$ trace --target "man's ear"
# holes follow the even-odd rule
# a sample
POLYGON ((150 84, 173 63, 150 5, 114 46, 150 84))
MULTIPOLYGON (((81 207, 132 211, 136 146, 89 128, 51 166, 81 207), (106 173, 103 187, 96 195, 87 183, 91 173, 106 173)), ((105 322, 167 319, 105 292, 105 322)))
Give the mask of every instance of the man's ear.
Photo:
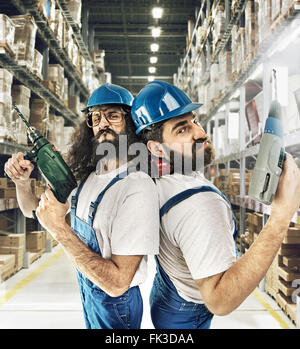
POLYGON ((163 149, 163 148, 160 142, 152 140, 149 140, 147 143, 147 147, 150 152, 155 156, 159 158, 164 158, 165 156, 163 149))

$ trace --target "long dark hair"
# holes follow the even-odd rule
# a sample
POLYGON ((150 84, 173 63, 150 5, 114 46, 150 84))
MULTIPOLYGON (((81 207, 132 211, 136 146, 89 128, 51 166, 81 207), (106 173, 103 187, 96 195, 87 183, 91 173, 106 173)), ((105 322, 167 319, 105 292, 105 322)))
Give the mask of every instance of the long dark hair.
MULTIPOLYGON (((66 157, 66 161, 78 182, 84 181, 90 174, 91 172, 95 171, 97 163, 99 159, 95 154, 95 146, 93 130, 87 126, 86 121, 84 121, 79 125, 77 126, 72 135, 71 140, 71 146, 69 151, 66 157)), ((126 127, 125 128, 128 142, 127 147, 136 142, 141 142, 135 132, 135 127, 130 114, 130 108, 122 105, 122 109, 124 110, 125 114, 126 127)), ((127 157, 129 162, 131 160, 130 156, 127 157)))

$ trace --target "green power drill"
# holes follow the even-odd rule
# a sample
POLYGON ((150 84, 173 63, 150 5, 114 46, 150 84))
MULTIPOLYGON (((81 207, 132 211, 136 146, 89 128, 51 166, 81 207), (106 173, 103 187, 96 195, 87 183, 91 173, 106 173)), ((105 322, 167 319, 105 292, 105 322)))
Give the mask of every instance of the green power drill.
POLYGON ((13 106, 19 116, 27 127, 28 135, 34 146, 24 157, 25 160, 36 161, 37 166, 43 176, 49 184, 52 191, 57 200, 62 203, 66 202, 72 190, 77 187, 76 179, 58 151, 56 150, 54 145, 41 135, 41 133, 26 120, 24 116, 16 106, 13 106))

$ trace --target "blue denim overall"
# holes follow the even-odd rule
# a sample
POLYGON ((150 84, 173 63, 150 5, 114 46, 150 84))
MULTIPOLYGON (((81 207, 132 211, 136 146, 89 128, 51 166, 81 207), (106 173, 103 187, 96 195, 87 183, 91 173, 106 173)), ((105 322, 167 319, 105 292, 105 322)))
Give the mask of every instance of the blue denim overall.
MULTIPOLYGON (((85 321, 87 329, 139 329, 141 324, 143 309, 143 304, 139 286, 132 287, 119 297, 111 297, 88 279, 76 269, 80 291, 85 321)), ((106 191, 115 183, 129 174, 125 171, 114 178, 112 180, 99 195, 95 201, 90 203, 88 219, 88 224, 76 216, 76 211, 78 198, 83 186, 84 182, 80 184, 75 195, 72 196, 71 207, 71 226, 74 233, 92 250, 101 256, 101 252, 98 243, 95 231, 93 228, 93 223, 96 211, 106 191)))
MULTIPOLYGON (((150 296, 151 317, 155 328, 158 329, 209 329, 213 315, 204 304, 200 304, 188 301, 182 298, 178 293, 174 285, 159 263, 157 257, 155 257, 156 263, 156 272, 150 296)), ((178 203, 197 193, 209 191, 215 192, 220 195, 231 205, 227 198, 219 191, 216 188, 208 186, 202 186, 186 190, 170 198, 160 209, 160 219, 169 210, 178 203)), ((235 238, 237 233, 237 228, 236 219, 232 211, 235 227, 235 229, 233 237, 235 238)))

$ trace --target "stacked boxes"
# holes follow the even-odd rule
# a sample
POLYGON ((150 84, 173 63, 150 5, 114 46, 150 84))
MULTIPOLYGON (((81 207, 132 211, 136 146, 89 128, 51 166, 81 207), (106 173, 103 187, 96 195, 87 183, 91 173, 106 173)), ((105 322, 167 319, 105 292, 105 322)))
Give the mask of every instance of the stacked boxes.
POLYGON ((252 59, 258 47, 258 14, 259 10, 258 6, 258 2, 253 0, 251 0, 247 2, 247 3, 245 11, 245 40, 246 52, 246 56, 248 59, 247 63, 249 63, 251 58, 252 59))
MULTIPOLYGON (((239 195, 240 193, 240 169, 230 169, 228 174, 226 175, 225 169, 220 169, 219 172, 219 176, 215 177, 214 180, 214 185, 220 189, 224 194, 228 196, 231 195, 239 195)), ((248 193, 252 175, 252 171, 248 171, 245 175, 245 195, 249 194, 248 193)))
POLYGON ((0 254, 3 255, 9 255, 13 254, 15 257, 15 262, 14 267, 15 271, 16 271, 20 270, 23 266, 24 261, 25 245, 25 234, 19 234, 2 231, 0 231, 0 254))
POLYGON ((16 190, 15 185, 12 181, 7 178, 3 177, 5 178, 0 178, 0 198, 6 198, 4 199, 11 198, 16 198, 16 190))
POLYGON ((269 37, 270 32, 271 20, 271 4, 269 0, 258 0, 258 5, 259 9, 258 16, 259 43, 261 44, 268 35, 269 37))
POLYGON ((42 252, 45 250, 46 244, 46 231, 33 231, 26 234, 26 251, 31 252, 42 252))
POLYGON ((75 113, 75 114, 80 115, 81 115, 80 99, 79 96, 69 96, 68 101, 68 105, 69 109, 75 113))
POLYGON ((1 47, 5 47, 11 53, 13 52, 13 48, 15 32, 15 28, 13 23, 11 19, 7 16, 4 14, 0 14, 0 45, 1 47))
POLYGON ((49 64, 48 69, 48 79, 53 82, 54 86, 54 90, 56 95, 61 99, 63 99, 64 83, 64 68, 59 64, 49 64))
POLYGON ((4 69, 0 69, 0 141, 4 141, 10 138, 11 132, 10 125, 11 127, 11 116, 12 104, 11 89, 13 78, 12 74, 8 70, 4 69))
MULTIPOLYGON (((20 110, 27 120, 29 120, 30 114, 30 109, 29 104, 31 93, 30 89, 23 85, 12 85, 12 98, 13 104, 17 106, 20 110)), ((12 118, 12 126, 14 129, 13 135, 14 137, 14 141, 19 144, 27 145, 27 129, 24 123, 17 114, 16 111, 13 111, 12 118)))
POLYGON ((80 28, 81 26, 81 17, 82 1, 80 0, 67 0, 67 5, 71 15, 73 19, 80 28))
POLYGON ((212 30, 213 36, 213 43, 212 41, 213 47, 213 52, 215 51, 218 41, 221 40, 226 28, 224 27, 226 26, 225 13, 224 5, 222 4, 220 4, 217 8, 213 23, 213 32, 212 30))
POLYGON ((49 105, 42 99, 34 99, 32 100, 31 109, 31 115, 30 119, 31 125, 35 127, 44 135, 46 134, 47 130, 47 121, 49 110, 49 105))
POLYGON ((12 274, 14 273, 15 257, 15 255, 14 254, 10 254, 4 255, 6 254, 1 254, 0 257, 0 280, 4 280, 12 274))
MULTIPOLYGON (((12 100, 13 104, 17 106, 27 120, 29 120, 30 114, 30 107, 29 103, 31 95, 31 90, 27 87, 23 85, 13 85, 11 90, 12 100)), ((15 120, 19 119, 15 112, 14 117, 15 120)))
POLYGON ((94 61, 95 65, 99 72, 103 72, 105 70, 104 63, 105 51, 103 50, 95 50, 97 51, 92 51, 91 54, 92 60, 94 61))
POLYGON ((300 272, 300 225, 296 225, 295 227, 290 226, 281 246, 278 256, 278 275, 277 284, 278 292, 276 295, 276 301, 280 306, 291 318, 295 323, 296 319, 296 303, 297 287, 299 286, 300 272))
POLYGON ((33 64, 32 71, 38 78, 42 80, 42 70, 43 60, 43 56, 38 50, 34 49, 34 59, 33 64))
POLYGON ((48 19, 49 23, 51 24, 53 18, 54 20, 55 16, 55 0, 36 0, 36 5, 38 9, 42 12, 43 16, 48 19))
POLYGON ((16 55, 16 59, 20 65, 24 65, 30 70, 32 69, 34 57, 35 38, 36 38, 37 27, 32 16, 26 15, 21 15, 17 16, 12 16, 11 19, 15 26, 14 46, 14 50, 16 55))

